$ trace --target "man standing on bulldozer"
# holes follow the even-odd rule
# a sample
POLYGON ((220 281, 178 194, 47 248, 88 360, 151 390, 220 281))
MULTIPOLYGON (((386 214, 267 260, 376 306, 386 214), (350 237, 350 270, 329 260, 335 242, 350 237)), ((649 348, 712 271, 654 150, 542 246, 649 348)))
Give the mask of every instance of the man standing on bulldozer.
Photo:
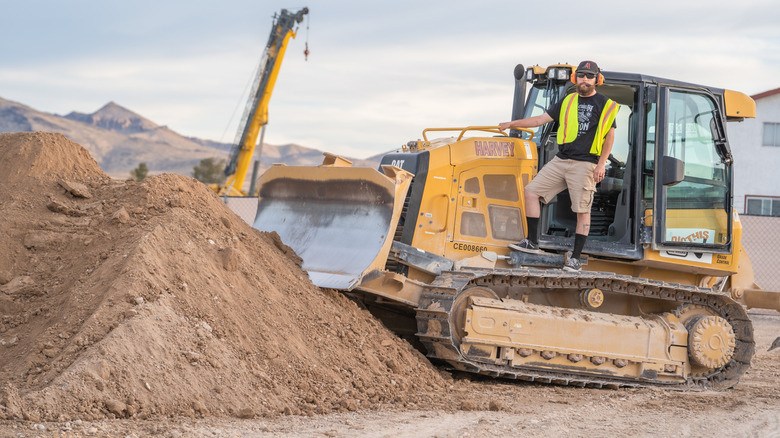
POLYGON ((541 168, 537 175, 524 189, 528 229, 527 237, 518 243, 508 245, 513 249, 529 253, 540 253, 538 231, 541 207, 539 201, 547 203, 567 187, 571 200, 571 207, 577 218, 574 245, 572 256, 567 259, 563 269, 569 271, 581 271, 580 257, 590 229, 590 211, 596 184, 602 181, 605 175, 605 165, 612 149, 616 124, 615 119, 620 107, 617 103, 596 91, 596 87, 602 85, 604 79, 597 64, 592 61, 582 61, 571 75, 571 80, 576 86, 576 90, 555 104, 542 115, 500 123, 501 130, 516 128, 534 128, 550 122, 558 122, 557 140, 560 150, 551 161, 541 168))

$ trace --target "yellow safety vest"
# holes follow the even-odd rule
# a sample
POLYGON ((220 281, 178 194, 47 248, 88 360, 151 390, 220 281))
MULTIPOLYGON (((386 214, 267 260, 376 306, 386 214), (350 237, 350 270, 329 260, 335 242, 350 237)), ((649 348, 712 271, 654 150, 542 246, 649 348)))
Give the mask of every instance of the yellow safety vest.
MULTIPOLYGON (((561 108, 557 138, 559 144, 565 144, 574 141, 577 137, 579 128, 578 111, 578 93, 572 93, 564 98, 561 108)), ((600 156, 604 140, 615 119, 620 107, 621 106, 609 98, 601 111, 595 137, 589 153, 600 156)))

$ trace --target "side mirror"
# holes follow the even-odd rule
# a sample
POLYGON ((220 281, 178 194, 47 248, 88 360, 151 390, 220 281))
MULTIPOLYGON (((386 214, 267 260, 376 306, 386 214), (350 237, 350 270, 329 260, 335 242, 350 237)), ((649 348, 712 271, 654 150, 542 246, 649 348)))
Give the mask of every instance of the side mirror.
POLYGON ((726 138, 726 134, 718 111, 713 109, 712 113, 712 117, 710 120, 709 127, 711 134, 716 141, 717 142, 724 142, 726 138))
POLYGON ((669 156, 664 156, 662 162, 663 166, 662 171, 662 182, 664 186, 673 186, 683 181, 684 179, 684 162, 676 158, 669 156))

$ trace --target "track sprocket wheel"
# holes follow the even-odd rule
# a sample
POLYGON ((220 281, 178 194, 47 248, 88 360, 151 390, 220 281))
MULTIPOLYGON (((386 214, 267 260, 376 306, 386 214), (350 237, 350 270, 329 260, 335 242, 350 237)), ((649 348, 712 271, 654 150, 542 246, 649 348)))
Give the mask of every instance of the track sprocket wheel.
POLYGON ((736 338, 732 327, 725 319, 717 316, 699 316, 694 318, 690 324, 688 337, 689 355, 694 363, 709 369, 717 369, 726 364, 733 356, 736 343, 736 338))
POLYGON ((733 328, 726 319, 715 313, 712 309, 699 305, 682 305, 674 313, 688 331, 688 351, 691 362, 691 374, 696 377, 703 377, 708 375, 727 364, 734 354, 736 339, 733 328))

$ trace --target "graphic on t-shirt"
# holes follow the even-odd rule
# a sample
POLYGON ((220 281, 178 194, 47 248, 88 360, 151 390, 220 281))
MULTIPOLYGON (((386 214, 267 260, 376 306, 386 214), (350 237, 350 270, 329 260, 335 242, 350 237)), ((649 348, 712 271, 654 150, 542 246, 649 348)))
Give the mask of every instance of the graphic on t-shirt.
POLYGON ((590 124, 594 109, 594 105, 588 104, 578 104, 579 135, 583 135, 590 128, 590 124))

